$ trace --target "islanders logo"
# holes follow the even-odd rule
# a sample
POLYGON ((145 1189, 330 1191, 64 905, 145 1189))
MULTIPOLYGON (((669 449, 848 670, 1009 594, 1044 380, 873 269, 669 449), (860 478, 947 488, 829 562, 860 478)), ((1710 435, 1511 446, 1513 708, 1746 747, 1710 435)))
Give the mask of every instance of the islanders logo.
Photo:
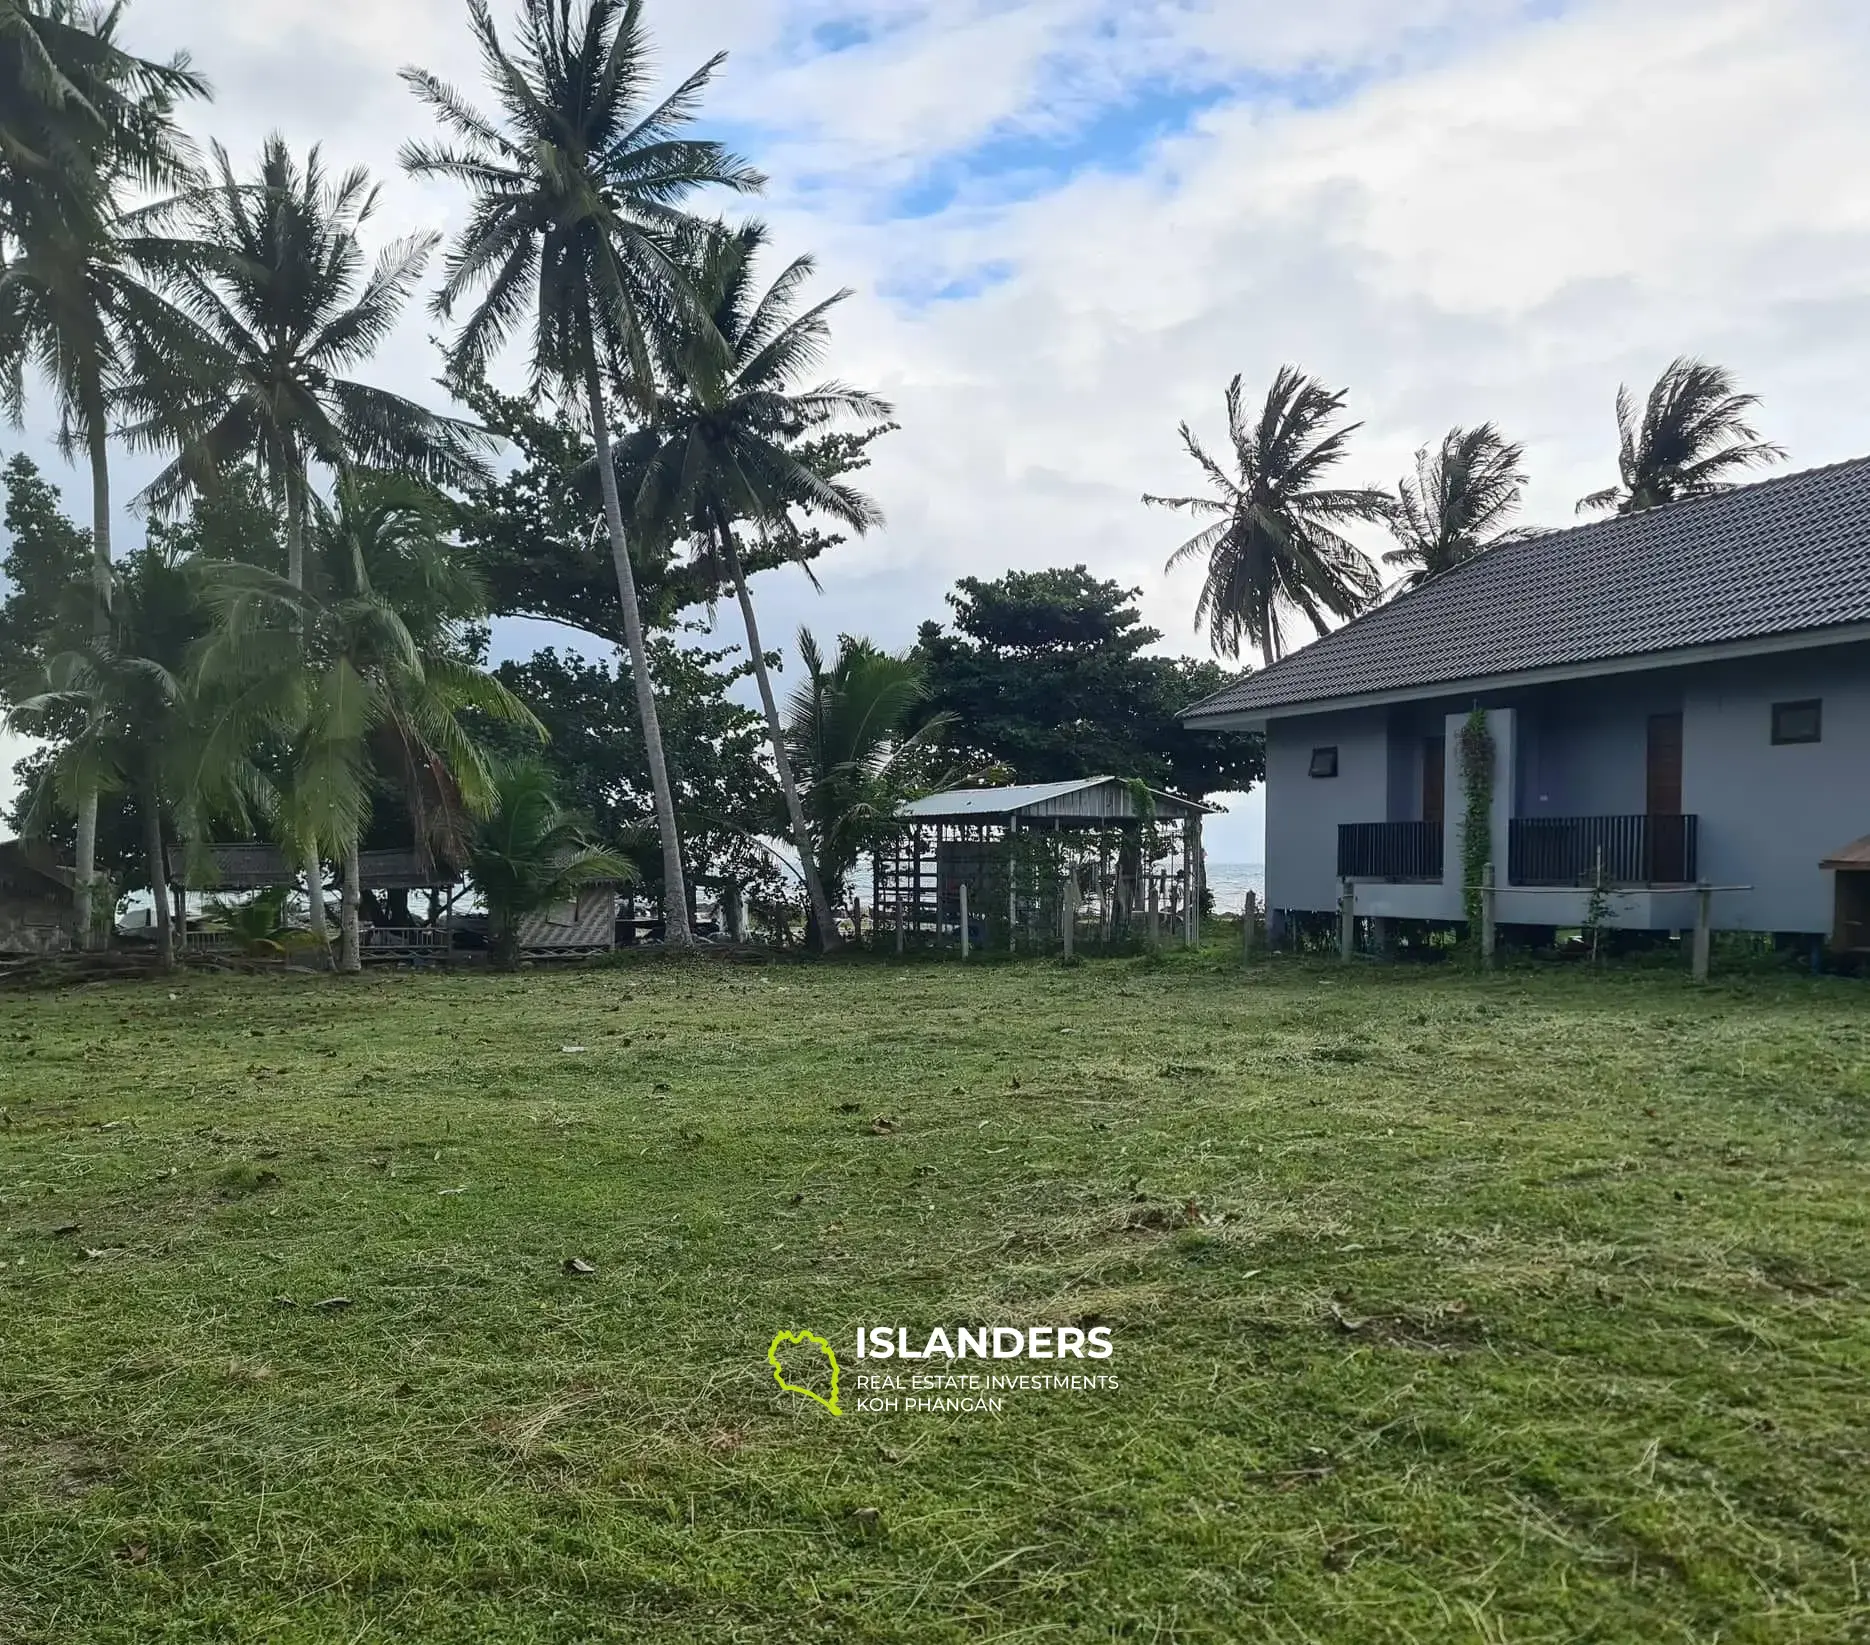
POLYGON ((808 1331, 780 1331, 772 1340, 767 1357, 775 1381, 781 1389, 814 1400, 833 1414, 844 1415, 838 1401, 840 1370, 835 1352, 824 1338, 808 1331), (815 1361, 811 1351, 815 1350, 829 1366, 829 1397, 795 1379, 809 1373, 796 1366, 790 1378, 781 1357, 782 1349, 796 1347, 804 1359, 815 1361))

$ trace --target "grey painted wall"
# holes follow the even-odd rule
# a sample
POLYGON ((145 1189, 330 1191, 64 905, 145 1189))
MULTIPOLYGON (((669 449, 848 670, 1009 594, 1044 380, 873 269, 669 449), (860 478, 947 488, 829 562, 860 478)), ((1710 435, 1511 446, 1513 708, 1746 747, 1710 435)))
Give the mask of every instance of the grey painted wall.
POLYGON ((1332 908, 1336 901, 1337 825, 1342 822, 1388 821, 1389 763, 1388 713, 1381 709, 1272 721, 1266 736, 1267 788, 1266 854, 1268 907, 1300 910, 1332 908), (1337 746, 1340 774, 1334 779, 1313 779, 1308 774, 1311 751, 1316 746, 1337 746))
MULTIPOLYGON (((1713 884, 1750 884, 1755 890, 1716 896, 1716 924, 1727 929, 1829 932, 1834 888, 1818 860, 1870 831, 1870 647, 1851 646, 1491 695, 1488 707, 1511 707, 1514 815, 1578 816, 1639 814, 1646 808, 1647 716, 1678 709, 1683 715, 1683 809, 1700 817, 1700 873, 1713 884), (1772 703, 1814 697, 1823 702, 1823 741, 1814 745, 1774 746, 1770 739, 1772 703)), ((1426 727, 1467 707, 1441 697, 1416 704, 1272 721, 1267 732, 1267 880, 1269 907, 1326 911, 1336 906, 1336 828, 1339 823, 1410 819, 1420 815, 1420 741, 1426 727), (1307 777, 1314 746, 1338 746, 1340 776, 1332 781, 1307 777)), ((1458 761, 1450 748, 1447 861, 1459 861, 1458 761)))
POLYGON ((1857 647, 1752 660, 1684 672, 1684 810, 1699 815, 1701 875, 1715 884, 1751 884, 1754 891, 1716 896, 1716 924, 1736 929, 1830 932, 1832 920, 1833 877, 1816 866, 1822 857, 1870 832, 1870 650, 1857 647), (1821 743, 1777 746, 1771 743, 1772 703, 1816 697, 1824 704, 1821 743))
POLYGON ((1560 817, 1640 814, 1646 809, 1648 716, 1684 710, 1683 685, 1679 673, 1580 682, 1519 695, 1520 749, 1516 779, 1517 815, 1560 817))

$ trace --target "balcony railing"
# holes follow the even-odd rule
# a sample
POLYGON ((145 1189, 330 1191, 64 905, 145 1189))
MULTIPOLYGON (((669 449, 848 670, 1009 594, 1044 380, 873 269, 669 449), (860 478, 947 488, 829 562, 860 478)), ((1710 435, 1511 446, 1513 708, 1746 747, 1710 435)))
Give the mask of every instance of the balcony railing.
POLYGON ((1443 876, 1443 827, 1437 822, 1408 821, 1338 825, 1338 877, 1343 878, 1440 883, 1443 876))
POLYGON ((1600 868, 1607 886, 1636 886, 1693 883, 1697 877, 1698 818, 1693 815, 1628 815, 1569 818, 1518 818, 1510 820, 1508 883, 1526 886, 1591 886, 1600 868))

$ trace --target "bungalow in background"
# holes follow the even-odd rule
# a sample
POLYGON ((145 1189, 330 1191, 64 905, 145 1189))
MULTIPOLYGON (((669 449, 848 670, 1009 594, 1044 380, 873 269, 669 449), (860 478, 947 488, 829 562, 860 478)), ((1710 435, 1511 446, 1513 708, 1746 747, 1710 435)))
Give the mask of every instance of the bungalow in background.
POLYGON ((73 912, 73 883, 71 871, 56 864, 49 849, 32 842, 13 839, 0 842, 0 956, 42 956, 63 952, 72 946, 73 912))
POLYGON ((1723 929, 1824 935, 1852 948, 1870 944, 1870 461, 1870 457, 1777 478, 1701 499, 1528 538, 1482 554, 1185 711, 1188 726, 1266 733, 1266 898, 1272 935, 1292 916, 1332 912, 1347 880, 1360 916, 1454 922, 1464 919, 1462 730, 1474 708, 1483 709, 1494 750, 1488 842, 1500 923, 1546 928, 1583 924, 1596 878, 1613 888, 1606 924, 1673 931, 1695 924, 1696 883, 1725 888, 1713 894, 1713 924, 1723 929))

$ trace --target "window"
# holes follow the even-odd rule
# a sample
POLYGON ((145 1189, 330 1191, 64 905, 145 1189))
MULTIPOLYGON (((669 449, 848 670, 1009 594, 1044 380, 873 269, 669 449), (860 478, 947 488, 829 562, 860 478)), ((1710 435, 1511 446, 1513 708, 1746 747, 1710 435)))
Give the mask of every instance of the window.
POLYGON ((1772 706, 1771 740, 1774 745, 1787 744, 1816 743, 1821 742, 1821 700, 1805 700, 1793 702, 1777 703, 1772 706))
POLYGON ((1309 773, 1312 778, 1335 778, 1338 774, 1338 750, 1336 746, 1315 747, 1311 753, 1309 773))

